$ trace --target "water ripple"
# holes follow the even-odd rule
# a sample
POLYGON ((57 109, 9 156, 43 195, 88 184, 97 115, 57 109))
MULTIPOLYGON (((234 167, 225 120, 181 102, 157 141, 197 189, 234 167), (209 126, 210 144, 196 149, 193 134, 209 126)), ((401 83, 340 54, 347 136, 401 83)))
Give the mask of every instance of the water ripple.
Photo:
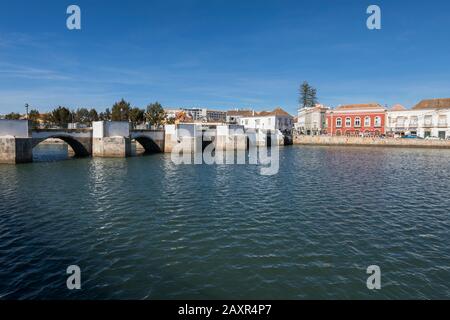
POLYGON ((71 161, 41 162, 17 166, 0 166, 0 299, 147 299, 176 298, 180 299, 229 298, 272 299, 353 298, 357 299, 402 298, 450 298, 450 221, 449 217, 450 199, 446 194, 450 186, 449 150, 310 147, 293 147, 280 149, 280 172, 273 177, 260 176, 258 166, 176 166, 170 160, 170 154, 126 159, 79 159, 71 161), (366 268, 373 263, 382 268, 383 289, 375 293, 365 288, 366 268), (82 291, 73 292, 66 289, 66 267, 73 263, 82 268, 82 291))

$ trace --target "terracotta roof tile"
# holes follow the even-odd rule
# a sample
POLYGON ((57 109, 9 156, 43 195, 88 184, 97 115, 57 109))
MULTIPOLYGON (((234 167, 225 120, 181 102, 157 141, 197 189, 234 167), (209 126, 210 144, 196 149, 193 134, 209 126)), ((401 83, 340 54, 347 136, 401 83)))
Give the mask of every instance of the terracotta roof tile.
POLYGON ((337 111, 350 110, 354 110, 359 109, 357 110, 364 109, 378 109, 383 108, 380 104, 374 103, 370 103, 366 104, 353 104, 340 106, 335 109, 337 111))
POLYGON ((391 107, 393 108, 389 109, 392 111, 403 111, 408 110, 405 107, 399 104, 397 104, 391 107))
POLYGON ((450 110, 450 98, 447 98, 443 99, 431 99, 423 100, 413 107, 414 110, 427 109, 445 109, 449 108, 450 110))

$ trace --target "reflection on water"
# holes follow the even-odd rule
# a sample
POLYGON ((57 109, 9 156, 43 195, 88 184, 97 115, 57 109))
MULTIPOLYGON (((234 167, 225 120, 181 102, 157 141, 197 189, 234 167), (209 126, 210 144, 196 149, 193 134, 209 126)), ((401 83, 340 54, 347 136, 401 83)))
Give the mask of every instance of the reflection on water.
MULTIPOLYGON (((47 162, 60 161, 70 159, 74 157, 74 154, 70 146, 69 146, 61 140, 59 143, 42 143, 33 148, 33 162, 47 162)), ((133 141, 131 145, 131 152, 132 156, 141 156, 145 155, 145 149, 137 142, 133 141)))
POLYGON ((73 299, 140 298, 235 298, 450 298, 450 222, 449 218, 450 154, 449 150, 312 147, 280 148, 280 172, 273 176, 260 176, 258 167, 253 165, 174 165, 167 154, 121 159, 82 158, 71 161, 47 162, 67 158, 65 147, 40 145, 35 152, 36 163, 14 166, 0 166, 0 298, 69 298, 73 299), (366 288, 366 267, 373 264, 380 265, 382 272, 382 290, 373 293, 366 288), (66 289, 66 267, 72 264, 80 265, 82 272, 82 290, 73 292, 66 289))
POLYGON ((65 143, 61 142, 62 143, 54 143, 52 144, 42 143, 33 148, 33 162, 50 162, 57 161, 66 160, 72 157, 73 153, 71 148, 65 143))

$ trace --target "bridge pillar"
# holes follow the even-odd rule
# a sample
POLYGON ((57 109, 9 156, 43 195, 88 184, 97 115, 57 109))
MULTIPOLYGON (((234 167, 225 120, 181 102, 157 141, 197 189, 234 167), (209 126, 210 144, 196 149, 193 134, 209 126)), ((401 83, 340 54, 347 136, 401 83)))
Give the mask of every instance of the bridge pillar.
POLYGON ((173 147, 178 143, 177 138, 176 129, 176 125, 165 125, 165 129, 164 146, 164 150, 162 150, 166 153, 168 153, 172 152, 173 147))
POLYGON ((0 163, 11 164, 24 163, 28 162, 32 162, 33 158, 32 153, 32 138, 2 137, 0 137, 0 163))
POLYGON ((32 141, 30 131, 29 122, 26 120, 5 120, 3 118, 0 122, 0 163, 14 164, 19 163, 32 162, 32 141))
POLYGON ((93 130, 92 153, 94 157, 127 157, 131 155, 131 148, 130 127, 128 122, 111 122, 99 121, 97 122, 93 122, 93 130))
POLYGON ((124 137, 109 137, 97 138, 93 137, 93 157, 127 157, 131 155, 131 139, 124 137))

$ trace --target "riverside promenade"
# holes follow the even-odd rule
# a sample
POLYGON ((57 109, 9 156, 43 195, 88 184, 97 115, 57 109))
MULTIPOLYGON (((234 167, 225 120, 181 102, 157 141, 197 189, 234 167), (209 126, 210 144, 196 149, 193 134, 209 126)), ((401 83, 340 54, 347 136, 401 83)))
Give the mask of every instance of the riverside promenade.
POLYGON ((389 138, 367 137, 330 136, 325 135, 319 136, 298 135, 294 137, 294 144, 301 145, 305 145, 346 146, 364 146, 387 147, 400 147, 423 148, 441 148, 450 149, 450 140, 409 139, 401 138, 389 138))

